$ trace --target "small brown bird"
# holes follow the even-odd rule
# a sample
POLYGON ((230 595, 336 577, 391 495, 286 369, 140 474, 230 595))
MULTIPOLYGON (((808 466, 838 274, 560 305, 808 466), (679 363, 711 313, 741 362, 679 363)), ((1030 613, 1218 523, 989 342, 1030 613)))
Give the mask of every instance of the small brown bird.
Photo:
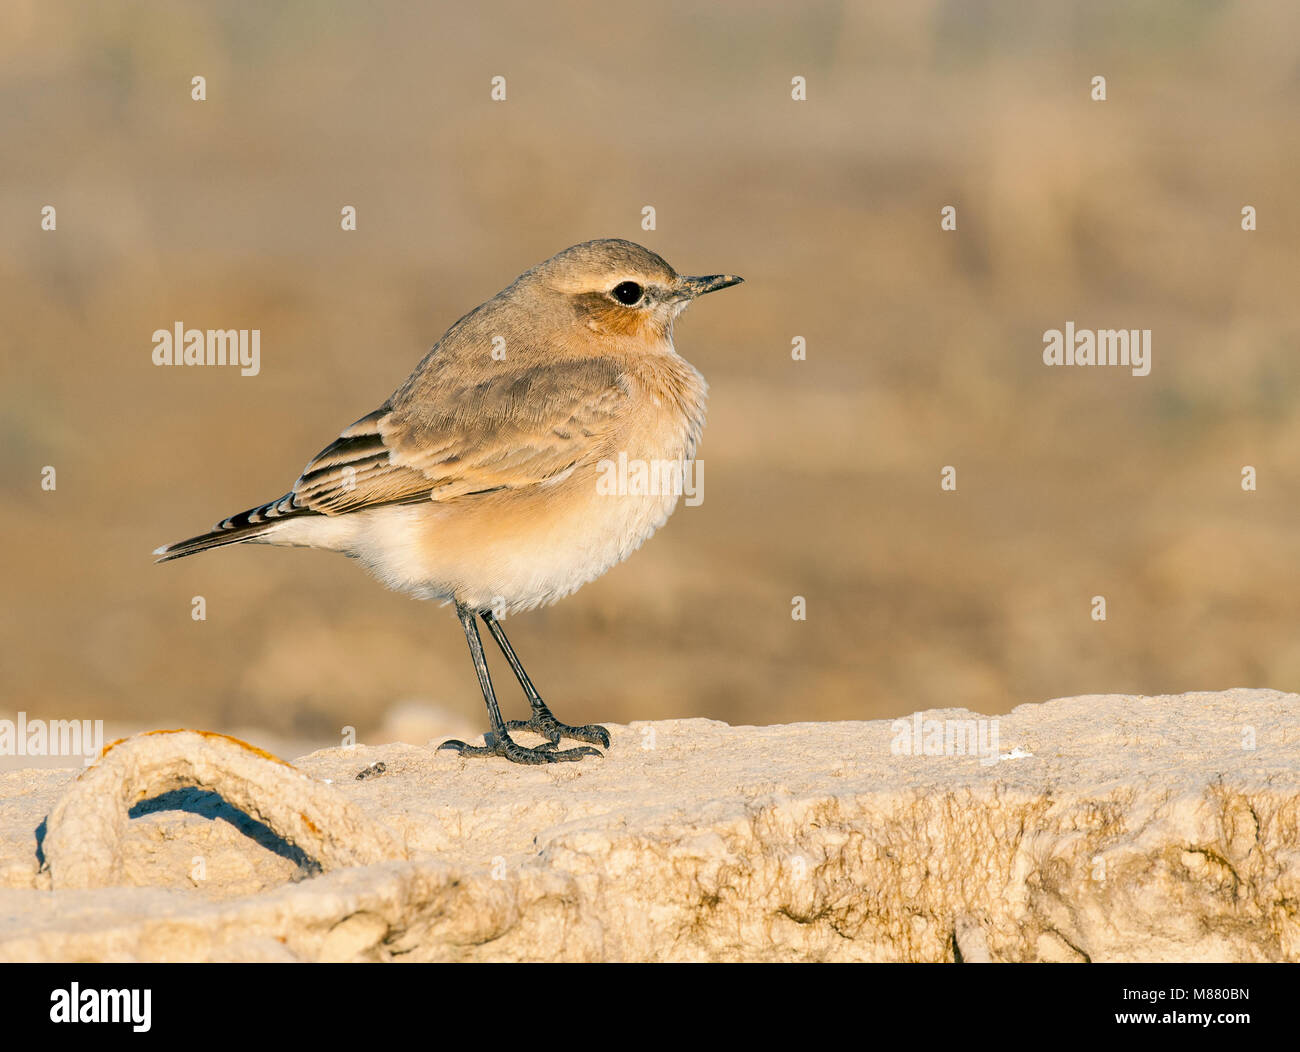
POLYGON ((609 239, 576 244, 519 276, 514 283, 455 323, 384 404, 349 427, 309 463, 287 495, 218 523, 209 533, 155 550, 161 563, 227 544, 246 542, 328 549, 356 558, 390 588, 456 605, 492 724, 483 747, 452 740, 441 745, 468 757, 500 756, 517 763, 540 764, 603 755, 590 745, 560 750, 561 737, 609 748, 609 734, 602 726, 571 726, 558 722, 532 683, 501 628, 501 617, 560 600, 624 559, 668 519, 689 477, 704 420, 706 383, 673 348, 673 321, 694 298, 742 282, 737 276, 680 277, 659 255, 627 240, 609 239), (486 624, 531 704, 528 721, 502 721, 475 619, 486 624), (541 734, 548 743, 531 749, 513 741, 509 732, 519 727, 541 734))

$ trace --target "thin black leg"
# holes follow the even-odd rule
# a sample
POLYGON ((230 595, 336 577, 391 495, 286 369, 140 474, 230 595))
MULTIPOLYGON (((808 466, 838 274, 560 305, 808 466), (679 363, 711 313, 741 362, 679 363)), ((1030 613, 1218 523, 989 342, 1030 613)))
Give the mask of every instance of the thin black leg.
POLYGON ((485 757, 500 756, 512 762, 532 765, 579 760, 588 755, 602 756, 598 750, 585 746, 568 750, 556 750, 554 743, 536 748, 527 748, 512 741, 500 712, 477 627, 475 612, 457 602, 456 607, 458 617, 463 627, 487 708, 491 729, 485 746, 471 746, 459 740, 447 740, 438 748, 457 751, 462 757, 485 757))
POLYGON ((588 742, 609 749, 610 741, 608 730, 598 725, 573 726, 562 723, 554 716, 539 694, 514 651, 498 619, 489 611, 483 611, 480 615, 511 667, 527 697, 532 711, 532 717, 526 721, 516 720, 507 722, 507 729, 527 729, 546 737, 554 744, 558 743, 561 737, 588 742))

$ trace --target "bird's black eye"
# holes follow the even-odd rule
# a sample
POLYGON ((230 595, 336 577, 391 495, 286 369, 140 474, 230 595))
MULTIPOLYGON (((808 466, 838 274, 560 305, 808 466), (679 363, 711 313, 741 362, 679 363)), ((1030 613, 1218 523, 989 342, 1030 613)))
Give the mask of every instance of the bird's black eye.
POLYGON ((613 288, 612 295, 617 301, 625 305, 633 305, 642 298, 643 290, 639 284, 631 281, 624 281, 613 288))

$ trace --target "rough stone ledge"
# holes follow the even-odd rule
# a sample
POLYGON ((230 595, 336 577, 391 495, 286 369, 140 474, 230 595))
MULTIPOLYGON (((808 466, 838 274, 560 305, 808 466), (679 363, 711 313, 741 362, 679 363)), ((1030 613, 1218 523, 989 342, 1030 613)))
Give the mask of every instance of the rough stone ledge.
MULTIPOLYGON (((997 720, 997 763, 969 755, 897 755, 900 724, 890 721, 735 728, 703 719, 612 726, 613 745, 606 759, 527 769, 406 745, 323 750, 297 761, 299 770, 333 787, 323 794, 391 847, 391 858, 309 874, 301 849, 206 789, 175 787, 153 802, 136 803, 112 864, 98 867, 119 886, 49 888, 36 840, 74 778, 69 771, 32 769, 0 776, 0 960, 1188 960, 1300 960, 1300 695, 1240 689, 1161 697, 1087 696, 1022 706, 997 720)), ((923 721, 985 719, 959 709, 920 714, 923 721)))

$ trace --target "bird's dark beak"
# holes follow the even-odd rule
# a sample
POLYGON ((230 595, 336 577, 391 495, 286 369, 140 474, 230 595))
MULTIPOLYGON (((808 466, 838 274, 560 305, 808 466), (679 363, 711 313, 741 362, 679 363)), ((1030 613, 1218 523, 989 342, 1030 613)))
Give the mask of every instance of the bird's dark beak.
POLYGON ((692 299, 702 295, 742 283, 744 279, 734 275, 713 275, 695 277, 679 276, 678 281, 678 287, 682 294, 692 299))

